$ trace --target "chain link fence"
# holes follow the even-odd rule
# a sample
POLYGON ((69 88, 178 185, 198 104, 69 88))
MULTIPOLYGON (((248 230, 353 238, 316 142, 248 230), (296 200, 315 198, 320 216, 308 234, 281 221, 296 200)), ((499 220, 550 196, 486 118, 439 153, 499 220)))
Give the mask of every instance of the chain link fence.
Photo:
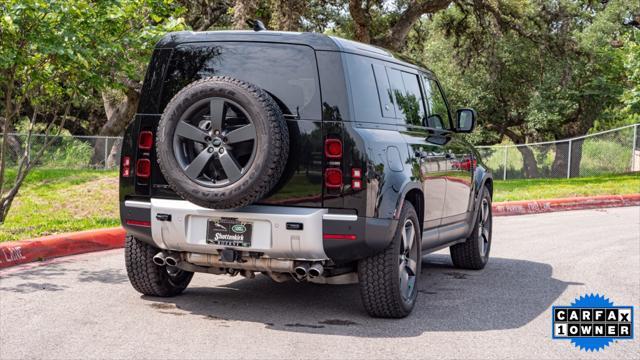
POLYGON ((559 141, 514 145, 477 146, 477 149, 486 166, 492 171, 495 179, 519 179, 584 177, 611 174, 619 174, 640 171, 640 123, 607 131, 559 141))
MULTIPOLYGON (((30 143, 30 153, 32 158, 39 152, 47 141, 52 142, 44 152, 42 157, 35 166, 41 168, 86 169, 116 169, 119 165, 122 137, 84 136, 52 136, 46 137, 42 134, 33 134, 30 143)), ((10 167, 16 165, 19 158, 23 156, 25 148, 28 143, 27 135, 11 133, 8 138, 9 151, 7 160, 10 167)), ((3 142, 0 137, 0 144, 3 142)))
MULTIPOLYGON (((518 179, 582 177, 609 174, 616 174, 640 171, 640 123, 603 132, 560 141, 513 145, 478 146, 477 149, 485 165, 492 171, 495 179, 518 179)), ((102 169, 118 168, 122 138, 118 137, 83 136, 56 136, 38 164, 37 167, 81 169, 85 168, 102 169)), ((19 154, 23 153, 26 142, 26 134, 9 134, 9 165, 15 164, 19 154)), ((44 135, 34 134, 31 143, 31 153, 35 154, 45 143, 44 135)))

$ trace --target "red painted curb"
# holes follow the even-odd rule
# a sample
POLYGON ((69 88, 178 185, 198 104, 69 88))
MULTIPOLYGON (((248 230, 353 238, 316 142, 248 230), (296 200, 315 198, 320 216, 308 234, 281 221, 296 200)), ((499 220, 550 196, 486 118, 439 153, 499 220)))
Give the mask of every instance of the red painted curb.
POLYGON ((124 246, 125 231, 122 227, 114 228, 92 230, 80 232, 48 236, 36 239, 0 243, 0 268, 4 268, 29 262, 83 253, 120 248, 124 246))
POLYGON ((626 195, 611 195, 587 197, 581 197, 554 199, 529 201, 498 202, 492 204, 493 216, 502 216, 532 214, 572 210, 578 210, 600 208, 630 206, 640 206, 640 194, 630 194, 626 195))

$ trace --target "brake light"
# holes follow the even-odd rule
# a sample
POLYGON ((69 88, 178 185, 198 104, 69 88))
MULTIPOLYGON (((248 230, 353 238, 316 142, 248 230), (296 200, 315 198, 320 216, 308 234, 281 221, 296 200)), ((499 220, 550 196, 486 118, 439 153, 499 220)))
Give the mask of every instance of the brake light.
POLYGON ((325 170, 325 184, 327 188, 336 189, 338 189, 342 187, 342 171, 338 168, 329 168, 325 170))
POLYGON ((153 133, 150 131, 141 131, 139 135, 138 143, 138 147, 143 150, 151 150, 151 149, 153 145, 153 133))
POLYGON ((151 222, 149 221, 130 220, 126 220, 126 224, 129 225, 143 227, 151 228, 151 222))
POLYGON ((149 159, 144 158, 138 160, 136 166, 136 175, 140 178, 149 178, 151 174, 151 164, 149 159))
POLYGON ((356 235, 352 234, 324 234, 323 237, 326 240, 355 240, 357 239, 356 235))
POLYGON ((343 151, 342 147, 342 143, 340 140, 336 139, 326 139, 325 142, 325 156, 330 159, 339 159, 342 157, 343 151))
POLYGON ((129 156, 125 156, 122 160, 122 176, 125 177, 129 177, 131 174, 131 160, 129 156))

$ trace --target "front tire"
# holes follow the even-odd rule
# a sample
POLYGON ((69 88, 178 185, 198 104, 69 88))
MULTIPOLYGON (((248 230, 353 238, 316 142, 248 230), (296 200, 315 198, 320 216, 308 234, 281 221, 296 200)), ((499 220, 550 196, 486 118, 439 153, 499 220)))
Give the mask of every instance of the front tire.
POLYGON ((131 236, 127 236, 125 243, 125 261, 127 273, 131 284, 137 291, 145 295, 161 297, 168 297, 175 296, 183 292, 190 282, 194 273, 167 266, 158 266, 153 261, 153 256, 158 253, 158 249, 131 236))
POLYGON ((457 268, 473 270, 479 270, 485 267, 489 259, 489 254, 491 246, 492 230, 492 219, 491 196, 487 188, 485 187, 482 194, 474 228, 471 234, 464 243, 457 244, 450 247, 450 252, 453 264, 457 268))
POLYGON ((417 214, 414 208, 410 203, 406 202, 402 210, 398 227, 390 245, 382 252, 371 257, 358 261, 358 271, 360 291, 365 310, 373 317, 392 318, 402 318, 410 314, 416 302, 418 281, 421 270, 421 230, 417 214))

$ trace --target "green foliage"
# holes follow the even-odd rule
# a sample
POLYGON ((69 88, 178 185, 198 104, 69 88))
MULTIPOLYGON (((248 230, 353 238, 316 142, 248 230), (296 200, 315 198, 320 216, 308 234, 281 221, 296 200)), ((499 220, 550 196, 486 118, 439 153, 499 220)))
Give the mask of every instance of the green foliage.
POLYGON ((121 77, 125 76, 131 79, 141 79, 142 68, 152 50, 155 41, 166 32, 181 28, 181 21, 168 15, 174 10, 171 1, 127 0, 104 0, 95 2, 88 0, 2 0, 0 23, 0 71, 8 76, 0 79, 0 89, 5 90, 12 80, 22 85, 14 101, 16 105, 26 95, 33 106, 47 101, 65 99, 74 102, 93 94, 93 90, 117 86, 121 77), (32 96, 30 92, 38 90, 38 96, 32 96))
MULTIPOLYGON (((409 46, 410 51, 423 51, 419 56, 440 75, 453 103, 475 107, 480 115, 480 129, 472 140, 482 143, 500 142, 505 135, 517 143, 558 139, 585 134, 598 121, 609 125, 623 118, 637 118, 638 88, 638 56, 637 43, 631 41, 631 29, 622 25, 623 17, 640 11, 640 6, 621 0, 613 0, 605 4, 582 1, 515 0, 502 2, 502 13, 512 14, 505 22, 495 21, 488 17, 481 17, 458 5, 434 16, 433 21, 420 24, 420 28, 428 34, 421 36, 424 42, 421 46, 409 46), (611 39, 625 38, 624 48, 611 47, 611 39)), ((415 35, 410 39, 420 38, 415 35)))

